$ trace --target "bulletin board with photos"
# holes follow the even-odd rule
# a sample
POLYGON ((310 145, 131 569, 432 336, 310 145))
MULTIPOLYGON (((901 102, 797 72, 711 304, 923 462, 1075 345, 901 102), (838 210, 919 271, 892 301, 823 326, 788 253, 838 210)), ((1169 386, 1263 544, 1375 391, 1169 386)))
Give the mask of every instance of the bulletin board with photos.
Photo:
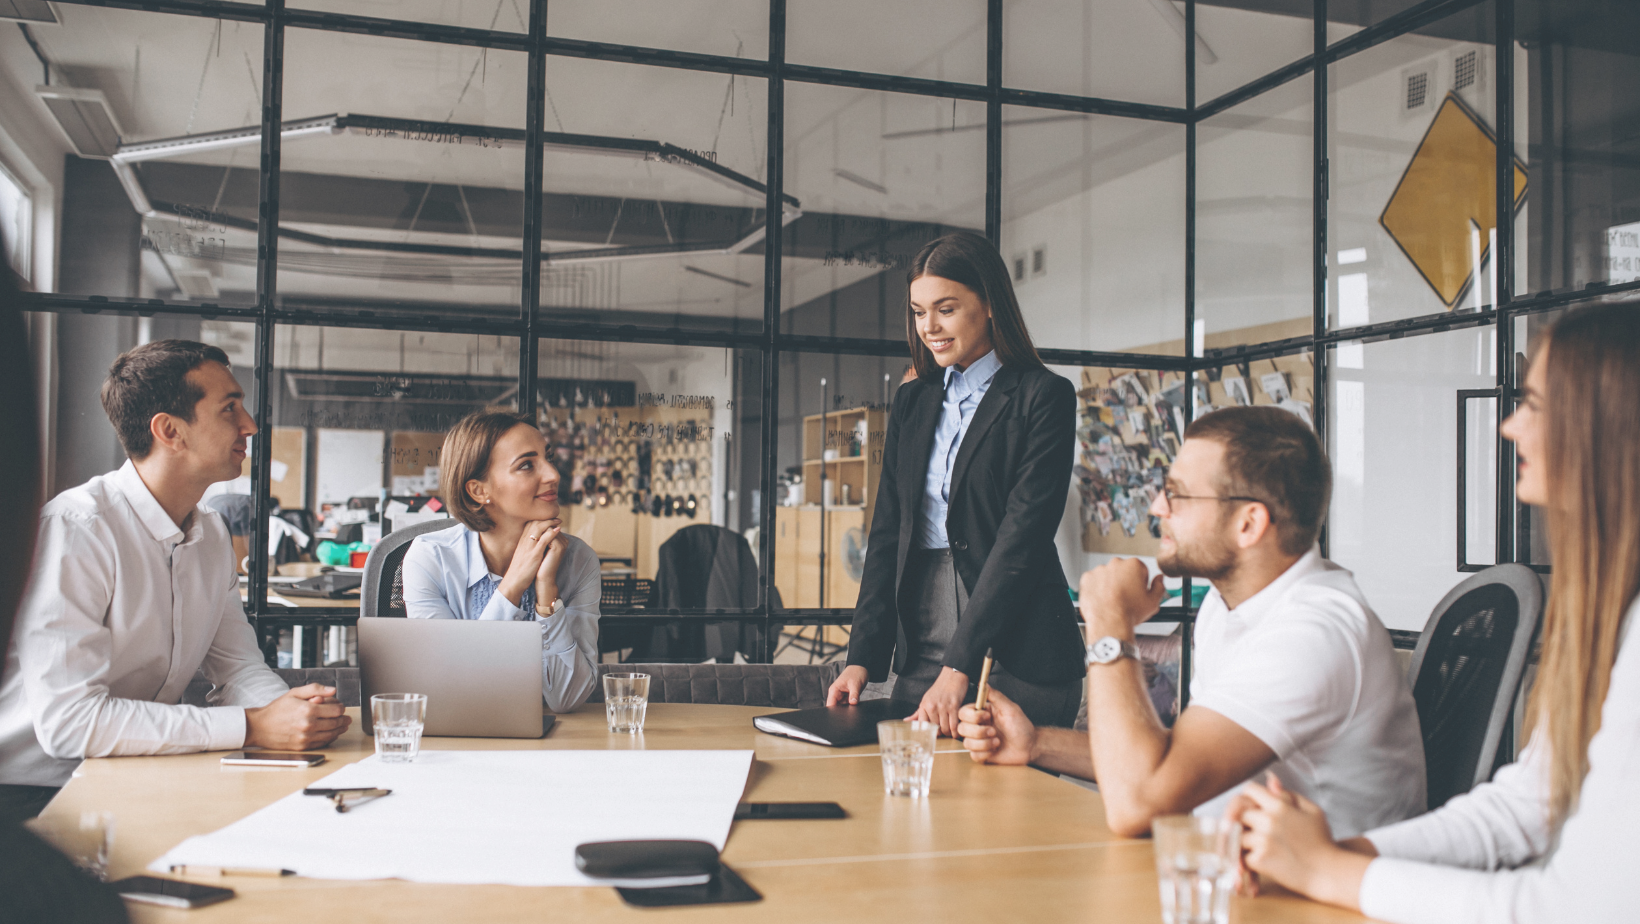
MULTIPOLYGON (((1185 372, 1089 367, 1083 369, 1077 420, 1078 452, 1073 475, 1081 500, 1082 547, 1085 552, 1127 555, 1156 555, 1161 523, 1148 512, 1183 441, 1185 426, 1185 372)), ((1200 370, 1194 373, 1194 417, 1199 417, 1223 407, 1266 405, 1281 407, 1313 425, 1313 367, 1310 353, 1304 353, 1200 370)))

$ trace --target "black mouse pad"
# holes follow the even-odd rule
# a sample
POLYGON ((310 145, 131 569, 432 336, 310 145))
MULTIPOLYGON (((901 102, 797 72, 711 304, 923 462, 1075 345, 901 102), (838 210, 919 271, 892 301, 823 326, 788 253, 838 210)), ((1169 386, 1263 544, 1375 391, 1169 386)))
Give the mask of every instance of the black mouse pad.
POLYGON ((720 864, 718 871, 711 881, 701 885, 642 889, 617 887, 617 891, 626 904, 637 907, 663 907, 728 903, 760 902, 762 896, 726 865, 720 864))

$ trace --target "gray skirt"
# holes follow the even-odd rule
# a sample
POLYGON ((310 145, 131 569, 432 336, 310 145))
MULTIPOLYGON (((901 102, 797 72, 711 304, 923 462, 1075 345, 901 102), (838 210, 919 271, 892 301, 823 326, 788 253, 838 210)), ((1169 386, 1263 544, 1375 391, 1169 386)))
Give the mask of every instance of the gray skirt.
MULTIPOLYGON (((897 676, 891 697, 898 700, 918 703, 939 676, 948 647, 967 608, 968 594, 956 571, 951 550, 910 550, 907 555, 901 601, 909 610, 904 615, 907 651, 903 671, 897 676)), ((1027 682, 1010 673, 1000 662, 993 662, 989 683, 1017 703, 1036 726, 1073 727, 1081 704, 1083 685, 1081 678, 1057 685, 1043 685, 1027 682)), ((972 677, 966 701, 972 702, 977 693, 977 677, 972 677)))

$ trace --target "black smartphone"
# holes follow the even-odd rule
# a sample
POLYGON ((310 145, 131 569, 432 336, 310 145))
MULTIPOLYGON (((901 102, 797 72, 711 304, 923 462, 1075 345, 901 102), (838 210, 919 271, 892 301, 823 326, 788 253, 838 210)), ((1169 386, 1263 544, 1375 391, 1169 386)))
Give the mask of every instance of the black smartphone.
POLYGON ((734 820, 765 819, 791 820, 804 819, 840 819, 848 817, 840 805, 834 802, 792 802, 788 803, 741 803, 737 805, 734 816, 734 820))
POLYGON ((131 901, 185 909, 196 908, 221 902, 236 897, 233 889, 149 876, 134 876, 116 882, 111 885, 121 897, 131 901))

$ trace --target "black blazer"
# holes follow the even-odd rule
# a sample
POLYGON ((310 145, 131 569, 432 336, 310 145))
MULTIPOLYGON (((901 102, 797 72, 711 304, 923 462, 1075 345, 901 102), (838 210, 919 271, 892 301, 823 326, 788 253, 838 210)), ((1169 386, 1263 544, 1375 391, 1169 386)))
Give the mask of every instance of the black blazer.
MULTIPOLYGON (((1069 381, 1047 369, 999 369, 971 419, 954 463, 946 525, 956 569, 969 593, 969 602, 943 662, 977 680, 987 647, 1013 675, 1038 684, 1059 684, 1079 677, 1084 669, 1081 633, 1054 542, 1070 484, 1075 434, 1075 390, 1069 381)), ((884 439, 883 465, 851 635, 848 664, 865 666, 874 683, 886 679, 891 657, 896 672, 904 668, 906 649, 900 594, 908 551, 915 547, 930 454, 943 403, 943 386, 917 379, 897 391, 884 439)))

